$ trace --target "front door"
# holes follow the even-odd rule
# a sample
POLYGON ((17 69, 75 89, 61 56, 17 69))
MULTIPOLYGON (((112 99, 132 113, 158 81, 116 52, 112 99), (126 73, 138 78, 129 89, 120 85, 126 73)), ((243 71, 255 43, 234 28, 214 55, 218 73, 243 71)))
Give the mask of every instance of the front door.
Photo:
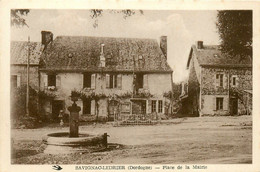
POLYGON ((237 98, 231 98, 230 101, 230 114, 233 116, 238 114, 238 102, 237 98))
POLYGON ((54 100, 52 103, 52 117, 54 120, 58 120, 58 116, 60 112, 60 110, 63 110, 64 108, 64 101, 60 100, 54 100))
POLYGON ((108 121, 114 121, 114 117, 119 114, 119 102, 114 100, 111 100, 109 103, 109 112, 108 121))

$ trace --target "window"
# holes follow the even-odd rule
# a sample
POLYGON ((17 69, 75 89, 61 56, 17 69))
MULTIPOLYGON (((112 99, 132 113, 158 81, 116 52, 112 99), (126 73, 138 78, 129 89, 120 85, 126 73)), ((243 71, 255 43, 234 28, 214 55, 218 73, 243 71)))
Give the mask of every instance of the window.
POLYGON ((87 100, 83 100, 83 114, 91 114, 91 100, 89 99, 85 99, 87 100))
POLYGON ((237 84, 237 77, 236 76, 232 76, 232 80, 231 83, 232 81, 232 86, 236 86, 237 84))
POLYGON ((156 112, 156 100, 152 100, 152 112, 156 112))
POLYGON ((216 98, 216 110, 223 110, 223 98, 216 98))
POLYGON ((158 113, 162 113, 162 107, 163 109, 162 102, 163 104, 162 100, 159 100, 158 103, 158 113))
POLYGON ((18 87, 17 82, 17 75, 11 75, 11 87, 13 88, 17 88, 18 87))
POLYGON ((137 88, 143 88, 143 76, 145 75, 141 74, 137 74, 136 76, 137 88))
POLYGON ((91 74, 89 73, 85 74, 84 73, 83 84, 83 88, 90 88, 91 86, 91 74))
POLYGON ((56 75, 48 75, 48 86, 56 86, 56 75))
POLYGON ((106 84, 107 82, 107 88, 117 88, 118 86, 118 80, 117 79, 118 75, 114 74, 110 74, 112 75, 107 75, 107 79, 106 84))
POLYGON ((216 81, 217 79, 218 86, 223 87, 223 74, 217 74, 216 77, 216 81))

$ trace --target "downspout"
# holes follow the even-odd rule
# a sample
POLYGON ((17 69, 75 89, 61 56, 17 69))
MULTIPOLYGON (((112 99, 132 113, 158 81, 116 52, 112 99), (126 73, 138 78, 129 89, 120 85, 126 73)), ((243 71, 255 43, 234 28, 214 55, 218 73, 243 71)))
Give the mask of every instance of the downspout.
POLYGON ((173 86, 173 72, 171 72, 171 89, 172 87, 171 96, 171 115, 173 112, 173 89, 174 91, 173 86))

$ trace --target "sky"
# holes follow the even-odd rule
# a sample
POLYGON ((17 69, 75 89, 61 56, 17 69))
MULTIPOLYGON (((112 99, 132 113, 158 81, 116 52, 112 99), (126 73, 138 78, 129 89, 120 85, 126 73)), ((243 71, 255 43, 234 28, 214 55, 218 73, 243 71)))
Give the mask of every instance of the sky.
POLYGON ((114 37, 152 38, 157 40, 159 45, 159 40, 160 36, 167 36, 167 46, 168 50, 167 55, 167 60, 174 72, 173 75, 173 81, 176 83, 180 82, 186 79, 188 75, 188 72, 186 68, 188 57, 191 46, 199 40, 204 42, 204 45, 219 44, 219 38, 215 24, 216 20, 217 11, 208 11, 202 10, 198 11, 192 10, 187 11, 165 10, 144 10, 143 15, 137 10, 135 15, 124 19, 122 14, 113 12, 106 10, 101 17, 98 18, 98 27, 93 27, 95 20, 90 17, 90 10, 31 10, 25 18, 29 27, 17 27, 13 26, 11 29, 11 40, 20 41, 27 41, 29 35, 31 41, 41 41, 41 31, 44 30, 51 31, 54 35, 54 37, 63 35, 70 36, 89 36, 114 37))

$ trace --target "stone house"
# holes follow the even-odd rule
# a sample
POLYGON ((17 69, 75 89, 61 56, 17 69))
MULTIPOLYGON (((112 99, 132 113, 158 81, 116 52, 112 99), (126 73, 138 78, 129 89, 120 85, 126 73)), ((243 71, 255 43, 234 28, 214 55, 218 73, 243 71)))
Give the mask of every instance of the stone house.
POLYGON ((55 94, 55 98, 45 102, 43 109, 47 116, 51 114, 54 118, 58 116, 59 111, 62 110, 69 114, 67 108, 72 104, 70 96, 72 91, 79 93, 85 99, 81 99, 76 103, 81 107, 80 118, 84 120, 91 116, 95 116, 113 121, 115 114, 127 114, 125 115, 154 113, 163 114, 169 109, 170 101, 163 94, 172 90, 172 70, 167 63, 167 59, 165 49, 167 52, 167 37, 161 38, 163 48, 162 50, 156 40, 150 39, 122 38, 95 37, 79 36, 57 36, 53 41, 53 33, 44 31, 42 34, 42 43, 45 47, 41 57, 39 72, 39 80, 40 90, 44 91, 49 94, 55 94), (91 96, 94 94, 99 96, 98 100, 91 96))
POLYGON ((189 71, 189 77, 186 83, 183 84, 183 92, 180 97, 182 102, 183 112, 184 113, 190 116, 217 115, 234 115, 251 114, 252 108, 252 61, 250 57, 241 61, 239 57, 231 57, 221 53, 219 46, 213 46, 203 45, 203 41, 198 41, 196 47, 194 44, 191 48, 187 64, 187 68, 189 71))
POLYGON ((11 54, 10 62, 11 66, 10 67, 11 89, 19 87, 23 85, 26 85, 27 81, 27 67, 28 49, 28 45, 30 48, 30 58, 29 64, 30 62, 29 73, 29 83, 32 88, 38 91, 39 87, 39 62, 42 51, 42 44, 39 42, 31 42, 29 43, 25 41, 11 41, 10 48, 10 56, 11 54))

